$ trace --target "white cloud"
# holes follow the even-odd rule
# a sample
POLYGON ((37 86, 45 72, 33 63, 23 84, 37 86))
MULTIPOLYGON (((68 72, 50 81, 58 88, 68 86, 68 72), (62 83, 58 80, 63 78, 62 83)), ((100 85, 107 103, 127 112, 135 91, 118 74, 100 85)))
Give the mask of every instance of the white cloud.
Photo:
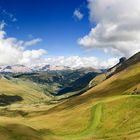
POLYGON ((106 68, 112 66, 118 62, 118 59, 113 58, 106 61, 99 60, 98 58, 94 57, 86 57, 74 56, 66 57, 62 56, 46 58, 44 57, 47 53, 47 51, 43 49, 33 50, 25 49, 26 47, 24 46, 27 46, 34 45, 42 40, 38 39, 34 39, 30 41, 24 42, 26 41, 19 40, 15 38, 9 37, 7 39, 6 34, 6 32, 2 30, 0 30, 0 65, 6 65, 23 64, 29 66, 35 65, 48 64, 60 66, 66 66, 74 68, 81 67, 87 67, 102 68, 106 68))
POLYGON ((43 61, 45 60, 41 57, 47 53, 47 51, 43 49, 38 49, 40 50, 28 50, 24 51, 22 55, 24 56, 22 58, 19 62, 19 63, 24 64, 29 66, 33 64, 37 64, 42 62, 43 61))
POLYGON ((5 27, 6 23, 4 21, 4 20, 0 22, 0 30, 1 30, 5 27))
POLYGON ((111 58, 105 61, 100 61, 99 64, 99 68, 109 68, 115 65, 119 62, 118 58, 111 58))
POLYGON ((138 0, 88 0, 89 5, 88 5, 90 12, 90 21, 92 22, 96 22, 97 24, 96 28, 92 28, 88 35, 84 36, 84 37, 79 39, 78 42, 81 45, 88 48, 101 48, 107 53, 111 53, 120 56, 124 56, 128 57, 137 52, 140 51, 140 17, 140 1, 138 0))
POLYGON ((79 20, 83 19, 84 15, 81 13, 79 9, 76 9, 73 14, 78 20, 79 20))
POLYGON ((73 56, 67 57, 61 56, 57 56, 59 57, 54 57, 46 58, 44 62, 45 64, 49 64, 57 66, 66 66, 74 68, 83 67, 88 67, 99 68, 97 69, 102 68, 107 68, 111 67, 117 63, 118 63, 118 59, 116 58, 111 58, 107 60, 101 61, 103 60, 101 60, 96 57, 87 57, 73 56))
MULTIPOLYGON (((62 56, 46 58, 44 57, 47 53, 47 51, 43 49, 33 50, 26 49, 27 46, 35 45, 37 43, 41 41, 41 39, 34 39, 30 41, 25 41, 19 40, 15 38, 11 37, 6 37, 6 33, 4 30, 0 30, 0 65, 6 65, 23 64, 29 66, 35 65, 48 64, 60 66, 66 66, 74 68, 81 67, 87 67, 102 68, 106 68, 112 66, 118 62, 118 59, 115 59, 115 58, 104 61, 97 59, 99 58, 93 57, 86 57, 74 56, 66 57, 62 56)), ((0 26, 4 26, 2 25, 0 24, 0 26)))
POLYGON ((29 41, 26 41, 24 44, 25 47, 32 46, 42 41, 42 39, 38 38, 34 39, 33 39, 29 41))
POLYGON ((7 65, 22 64, 26 64, 30 65, 30 64, 38 62, 36 61, 41 61, 42 57, 47 53, 46 50, 41 49, 37 50, 29 50, 25 49, 25 46, 29 46, 34 45, 39 42, 40 42, 40 39, 34 39, 30 41, 25 41, 19 40, 15 38, 11 37, 6 37, 6 33, 3 29, 2 31, 4 24, 3 26, 1 22, 0 27, 3 27, 0 30, 0 65, 7 65))

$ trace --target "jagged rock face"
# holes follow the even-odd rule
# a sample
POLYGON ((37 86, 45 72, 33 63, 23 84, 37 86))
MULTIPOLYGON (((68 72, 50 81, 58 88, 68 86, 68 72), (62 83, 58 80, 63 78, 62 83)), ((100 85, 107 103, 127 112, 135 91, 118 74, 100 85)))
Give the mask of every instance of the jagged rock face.
POLYGON ((11 66, 7 66, 2 70, 4 70, 8 69, 6 70, 10 69, 9 70, 13 68, 11 66))
POLYGON ((50 65, 46 65, 44 66, 40 69, 40 70, 44 71, 49 69, 50 67, 50 65))
POLYGON ((126 57, 122 57, 122 59, 121 57, 119 63, 122 63, 127 60, 126 57))
POLYGON ((119 59, 119 63, 114 66, 111 68, 107 70, 106 76, 109 77, 115 72, 117 68, 121 66, 123 62, 125 62, 127 59, 124 57, 123 57, 119 59))
POLYGON ((119 63, 112 67, 113 68, 108 69, 106 73, 106 77, 110 77, 112 74, 113 76, 113 74, 120 65, 121 67, 122 62, 119 62, 119 63))

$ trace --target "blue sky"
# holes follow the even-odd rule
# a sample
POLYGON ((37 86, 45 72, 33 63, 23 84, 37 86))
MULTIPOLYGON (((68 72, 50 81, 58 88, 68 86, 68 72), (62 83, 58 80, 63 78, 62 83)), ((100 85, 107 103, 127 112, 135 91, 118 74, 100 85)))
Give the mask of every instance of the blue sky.
POLYGON ((17 63, 30 65, 34 62, 39 63, 51 63, 57 65, 65 65, 86 66, 99 67, 97 68, 109 67, 117 63, 119 58, 123 56, 129 57, 140 50, 140 43, 139 38, 140 34, 139 25, 139 12, 140 6, 139 0, 135 0, 135 2, 131 0, 118 0, 117 2, 110 0, 0 0, 0 65, 7 64, 17 64, 17 63), (128 8, 130 12, 128 12, 128 8))
POLYGON ((91 25, 88 19, 88 15, 87 2, 86 0, 33 0, 1 0, 0 3, 2 9, 7 11, 9 13, 13 14, 14 16, 17 20, 16 22, 11 22, 4 14, 1 18, 4 16, 7 25, 5 29, 8 35, 8 36, 17 37, 15 38, 26 40, 34 38, 40 38, 44 41, 36 45, 29 49, 37 48, 40 48, 47 49, 48 53, 48 56, 53 56, 53 55, 57 56, 62 55, 66 56, 75 55, 85 56, 86 55, 92 55, 94 54, 88 52, 84 49, 78 45, 77 40, 78 38, 83 36, 89 32, 91 27, 91 25), (79 8, 84 15, 84 18, 81 20, 79 20, 75 17, 73 15, 74 10, 79 8))
POLYGON ((52 56, 71 56, 75 55, 82 56, 94 56, 102 58, 108 58, 108 56, 106 56, 100 51, 95 49, 91 51, 92 50, 88 51, 77 43, 77 40, 82 37, 90 31, 91 27, 94 27, 95 25, 90 23, 89 20, 89 12, 87 6, 87 0, 2 0, 0 1, 1 9, 1 10, 5 10, 9 13, 14 15, 13 16, 18 20, 14 22, 13 22, 7 17, 4 15, 0 16, 2 20, 4 18, 7 25, 5 29, 7 33, 8 37, 9 36, 15 37, 19 39, 26 40, 34 38, 41 38, 43 41, 40 43, 31 47, 31 48, 28 49, 36 49, 40 48, 45 49, 49 52, 48 53, 47 57, 52 56), (84 16, 82 20, 78 20, 73 14, 75 10, 75 9, 79 9, 80 11, 84 16))

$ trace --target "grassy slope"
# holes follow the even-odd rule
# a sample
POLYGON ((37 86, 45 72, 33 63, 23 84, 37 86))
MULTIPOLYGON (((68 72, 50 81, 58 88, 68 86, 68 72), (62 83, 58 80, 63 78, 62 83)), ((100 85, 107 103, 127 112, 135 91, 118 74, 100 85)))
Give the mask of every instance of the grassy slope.
POLYGON ((102 74, 97 75, 92 81, 91 79, 91 82, 89 83, 89 87, 92 87, 97 85, 104 81, 106 79, 106 75, 104 73, 102 74))
MULTIPOLYGON (((4 129, 1 129, 0 134, 0 138, 4 137, 5 131, 3 130, 8 128, 7 125, 11 125, 16 123, 19 126, 24 126, 25 132, 29 129, 33 130, 30 134, 40 139, 49 140, 65 140, 69 139, 80 140, 108 139, 112 140, 132 139, 138 139, 140 136, 140 110, 139 112, 140 104, 140 95, 131 95, 134 88, 140 88, 140 63, 138 63, 117 74, 101 83, 84 94, 80 96, 72 98, 64 102, 57 106, 53 107, 50 109, 47 108, 40 111, 40 107, 36 109, 39 110, 35 112, 31 110, 30 111, 31 116, 19 117, 21 116, 13 117, 0 117, 0 123, 4 129)), ((16 129, 14 135, 16 135, 15 140, 21 135, 19 131, 14 127, 16 129)), ((25 133, 21 134, 25 137, 30 138, 30 140, 34 140, 34 138, 25 133)), ((13 133, 6 134, 11 137, 13 133)), ((22 110, 22 108, 19 109, 22 110)))
POLYGON ((34 103, 39 103, 43 101, 43 100, 47 100, 50 98, 44 95, 46 94, 43 94, 42 89, 39 87, 40 86, 32 82, 24 82, 20 80, 15 81, 11 80, 6 80, 8 79, 1 78, 0 81, 0 94, 11 95, 16 95, 20 96, 24 99, 21 103, 31 104, 34 103))
POLYGON ((31 128, 24 125, 14 124, 1 124, 0 129, 0 133, 1 131, 0 135, 0 139, 3 140, 41 140, 39 132, 38 132, 35 130, 31 128))

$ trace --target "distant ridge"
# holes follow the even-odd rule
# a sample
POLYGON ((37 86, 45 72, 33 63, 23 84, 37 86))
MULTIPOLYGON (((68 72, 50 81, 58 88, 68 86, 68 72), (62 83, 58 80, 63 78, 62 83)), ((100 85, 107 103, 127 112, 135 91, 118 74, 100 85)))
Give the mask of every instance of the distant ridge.
POLYGON ((133 65, 140 61, 140 52, 137 53, 128 59, 127 59, 124 57, 120 59, 120 62, 111 68, 107 70, 106 74, 107 78, 108 78, 117 73, 125 69, 131 65, 133 65))
POLYGON ((11 66, 1 66, 0 68, 0 72, 3 73, 31 73, 32 71, 33 70, 28 67, 23 65, 13 65, 11 66))
POLYGON ((101 73, 101 70, 90 67, 80 67, 74 68, 66 66, 48 65, 50 64, 41 65, 31 66, 27 66, 18 64, 16 65, 12 65, 0 66, 0 73, 29 73, 40 72, 55 71, 65 71, 69 70, 67 71, 77 70, 83 72, 83 71, 85 72, 86 70, 87 74, 89 72, 94 72, 92 71, 96 72, 101 73))

